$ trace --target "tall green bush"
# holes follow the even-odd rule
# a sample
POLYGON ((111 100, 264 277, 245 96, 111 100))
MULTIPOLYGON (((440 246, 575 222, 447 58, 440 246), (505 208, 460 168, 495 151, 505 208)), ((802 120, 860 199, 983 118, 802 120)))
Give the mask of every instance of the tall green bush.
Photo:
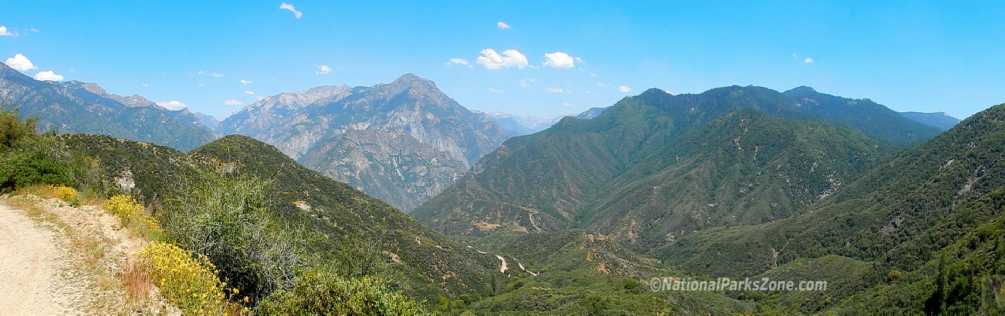
POLYGON ((267 193, 268 183, 254 178, 228 178, 205 172, 197 183, 190 184, 187 193, 167 202, 167 209, 164 213, 164 227, 177 244, 196 254, 206 256, 220 269, 221 277, 232 286, 239 288, 256 300, 276 290, 290 287, 296 276, 296 271, 307 264, 313 256, 306 251, 307 244, 315 238, 307 229, 279 224, 270 212, 271 200, 267 193))
POLYGON ((74 168, 67 162, 71 160, 68 154, 62 151, 54 134, 40 135, 35 131, 36 127, 34 120, 20 121, 15 114, 7 112, 0 112, 0 192, 7 191, 35 184, 51 184, 74 185, 74 168))

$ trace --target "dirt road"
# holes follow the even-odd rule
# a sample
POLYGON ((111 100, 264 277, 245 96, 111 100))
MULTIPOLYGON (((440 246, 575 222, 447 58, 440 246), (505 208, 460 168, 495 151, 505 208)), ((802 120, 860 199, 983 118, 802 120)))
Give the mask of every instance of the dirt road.
POLYGON ((35 222, 23 211, 0 203, 0 315, 49 315, 72 314, 82 309, 78 306, 74 306, 74 298, 67 293, 79 293, 80 289, 69 289, 73 286, 61 279, 61 272, 67 263, 65 253, 57 234, 51 229, 35 222))

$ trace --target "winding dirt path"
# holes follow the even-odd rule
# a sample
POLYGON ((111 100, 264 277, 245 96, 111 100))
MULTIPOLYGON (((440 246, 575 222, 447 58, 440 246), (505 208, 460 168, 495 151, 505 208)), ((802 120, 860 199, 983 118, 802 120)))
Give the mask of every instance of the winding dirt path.
POLYGON ((48 315, 71 314, 83 308, 76 306, 73 297, 64 293, 81 293, 84 289, 68 289, 74 285, 61 281, 62 269, 66 263, 65 252, 61 247, 56 233, 51 229, 35 222, 23 211, 11 208, 0 201, 0 315, 48 315))

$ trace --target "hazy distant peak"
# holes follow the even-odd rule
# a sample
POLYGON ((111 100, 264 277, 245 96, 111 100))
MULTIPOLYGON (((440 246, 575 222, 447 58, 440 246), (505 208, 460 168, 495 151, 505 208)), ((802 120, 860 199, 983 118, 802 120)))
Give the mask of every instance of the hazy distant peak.
POLYGON ((107 92, 102 87, 95 83, 85 83, 84 85, 83 83, 83 88, 88 91, 98 95, 107 95, 107 92))
POLYGON ((345 85, 326 85, 312 88, 302 92, 285 92, 272 96, 266 97, 250 105, 249 108, 268 107, 278 106, 287 107, 301 107, 316 103, 323 100, 341 98, 351 94, 353 89, 345 85))
POLYGON ((345 93, 352 89, 346 85, 326 85, 324 86, 320 86, 308 89, 302 94, 309 97, 318 98, 325 98, 334 96, 345 93))
POLYGON ((96 83, 72 80, 56 84, 60 84, 64 87, 71 89, 81 89, 95 95, 108 98, 116 101, 128 107, 156 107, 167 110, 169 109, 156 105, 156 103, 140 95, 136 95, 124 96, 110 93, 102 87, 96 83))
POLYGON ((918 112, 900 112, 901 115, 913 121, 945 131, 950 129, 957 125, 960 121, 959 119, 951 116, 944 112, 934 112, 930 113, 918 112))

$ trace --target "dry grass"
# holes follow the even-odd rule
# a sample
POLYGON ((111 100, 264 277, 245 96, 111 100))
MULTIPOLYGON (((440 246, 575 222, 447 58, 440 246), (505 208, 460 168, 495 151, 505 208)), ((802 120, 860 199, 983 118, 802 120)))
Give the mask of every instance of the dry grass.
POLYGON ((140 303, 149 299, 156 288, 154 284, 148 267, 142 264, 138 264, 134 261, 129 261, 123 271, 121 278, 127 295, 127 299, 132 303, 140 303))

